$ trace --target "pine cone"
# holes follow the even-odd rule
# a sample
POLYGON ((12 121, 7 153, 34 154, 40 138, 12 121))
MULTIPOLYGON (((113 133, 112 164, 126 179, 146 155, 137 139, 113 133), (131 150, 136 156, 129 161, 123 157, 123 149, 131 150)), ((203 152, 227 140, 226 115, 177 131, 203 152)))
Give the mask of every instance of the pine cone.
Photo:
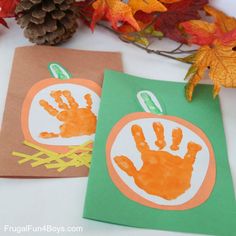
POLYGON ((61 43, 67 40, 72 37, 75 32, 77 28, 76 15, 74 5, 73 7, 74 0, 21 0, 16 9, 17 18, 17 22, 24 30, 24 35, 32 42, 37 44, 54 45, 61 43))

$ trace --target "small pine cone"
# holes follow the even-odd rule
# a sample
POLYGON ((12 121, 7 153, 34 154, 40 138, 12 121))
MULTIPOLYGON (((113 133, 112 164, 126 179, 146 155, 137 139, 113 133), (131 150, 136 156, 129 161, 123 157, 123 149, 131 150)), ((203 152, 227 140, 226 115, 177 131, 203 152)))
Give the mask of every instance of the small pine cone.
POLYGON ((32 43, 48 45, 55 45, 63 42, 67 40, 72 37, 78 27, 74 5, 74 0, 20 0, 20 3, 16 6, 17 23, 24 29, 24 33, 25 37, 29 39, 32 43))

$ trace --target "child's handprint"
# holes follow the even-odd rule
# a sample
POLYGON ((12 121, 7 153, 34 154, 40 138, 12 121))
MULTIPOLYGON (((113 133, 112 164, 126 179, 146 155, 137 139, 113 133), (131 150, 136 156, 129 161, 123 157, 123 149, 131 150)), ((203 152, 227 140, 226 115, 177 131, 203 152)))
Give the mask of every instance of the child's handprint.
POLYGON ((79 108, 79 105, 68 90, 58 90, 51 92, 50 96, 53 97, 58 106, 63 111, 59 111, 48 103, 48 102, 44 100, 40 100, 40 105, 51 115, 56 117, 60 121, 64 123, 60 127, 60 133, 44 132, 40 133, 40 138, 49 138, 60 137, 67 138, 84 135, 90 135, 95 133, 97 119, 95 114, 91 111, 92 107, 92 100, 90 94, 86 94, 84 97, 87 103, 87 108, 79 108), (68 104, 63 102, 62 96, 64 96, 68 103, 68 104))
MULTIPOLYGON (((155 195, 163 198, 167 200, 175 199, 189 189, 192 175, 193 167, 197 153, 203 148, 199 145, 190 141, 187 146, 187 152, 183 158, 163 150, 166 145, 164 133, 164 128, 161 123, 153 123, 153 129, 156 135, 157 139, 155 143, 159 150, 151 150, 146 142, 142 128, 137 125, 133 125, 131 129, 137 149, 141 154, 141 158, 143 162, 142 166, 138 171, 130 159, 125 156, 116 156, 114 159, 117 165, 130 176, 134 178, 135 184, 149 194, 155 195)), ((177 151, 182 140, 182 130, 179 128, 172 131, 172 144, 170 147, 172 151, 177 151)))

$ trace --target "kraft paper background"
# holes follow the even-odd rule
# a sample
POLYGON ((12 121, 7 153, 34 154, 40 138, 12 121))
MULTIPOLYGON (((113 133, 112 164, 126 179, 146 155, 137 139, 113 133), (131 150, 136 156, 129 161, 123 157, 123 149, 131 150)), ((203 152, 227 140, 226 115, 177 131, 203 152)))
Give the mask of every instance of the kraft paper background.
POLYGON ((121 55, 119 53, 107 52, 82 51, 69 49, 58 48, 43 46, 33 46, 29 47, 16 48, 13 64, 3 120, 0 135, 0 177, 63 177, 84 176, 88 175, 88 167, 68 168, 61 173, 56 170, 51 169, 47 169, 43 166, 32 168, 29 162, 19 165, 17 161, 20 159, 11 155, 12 151, 17 151, 25 153, 33 154, 35 151, 21 144, 24 139, 21 127, 21 114, 22 104, 29 89, 37 82, 44 79, 51 78, 51 76, 48 70, 48 63, 53 62, 59 63, 69 70, 73 78, 82 78, 91 80, 102 86, 104 68, 105 69, 123 70, 122 69, 121 55))

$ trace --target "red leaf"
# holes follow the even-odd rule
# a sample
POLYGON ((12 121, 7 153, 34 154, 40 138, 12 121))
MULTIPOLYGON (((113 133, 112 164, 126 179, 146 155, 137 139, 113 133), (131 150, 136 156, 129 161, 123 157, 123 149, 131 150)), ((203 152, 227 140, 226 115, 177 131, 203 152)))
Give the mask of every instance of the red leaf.
POLYGON ((86 25, 89 26, 90 26, 92 17, 94 13, 94 8, 92 7, 91 0, 86 0, 84 1, 76 2, 73 4, 77 7, 79 15, 80 15, 81 20, 83 20, 86 25))
POLYGON ((167 12, 161 13, 156 22, 154 26, 156 30, 160 31, 167 37, 179 42, 186 43, 186 39, 185 38, 179 30, 178 27, 181 22, 187 21, 195 19, 200 19, 199 10, 202 10, 204 6, 208 3, 208 0, 182 0, 182 1, 170 4, 166 4, 167 10, 168 8, 167 12))
POLYGON ((215 39, 220 37, 221 35, 221 31, 219 31, 215 24, 206 22, 199 20, 192 20, 190 21, 184 22, 180 25, 188 35, 188 43, 192 44, 203 45, 211 45, 214 41, 215 39))
POLYGON ((8 28, 8 26, 6 22, 3 18, 0 18, 0 24, 1 24, 8 28))
POLYGON ((148 24, 151 23, 154 17, 155 13, 146 13, 142 11, 137 11, 134 16, 136 20, 143 22, 144 24, 148 24))
POLYGON ((16 6, 19 1, 20 0, 0 0, 0 18, 4 18, 13 17, 15 16, 15 10, 16 6))
POLYGON ((225 45, 228 45, 232 43, 232 42, 236 42, 236 27, 235 29, 231 31, 226 33, 220 38, 221 42, 225 45))
POLYGON ((210 23, 206 21, 202 20, 192 20, 185 22, 181 23, 180 25, 183 29, 187 35, 188 42, 202 46, 207 45, 214 45, 216 41, 220 42, 224 45, 228 45, 232 43, 234 44, 236 41, 236 18, 235 18, 228 16, 224 13, 212 7, 208 6, 207 5, 204 9, 209 15, 213 16, 214 20, 214 23, 210 23))

